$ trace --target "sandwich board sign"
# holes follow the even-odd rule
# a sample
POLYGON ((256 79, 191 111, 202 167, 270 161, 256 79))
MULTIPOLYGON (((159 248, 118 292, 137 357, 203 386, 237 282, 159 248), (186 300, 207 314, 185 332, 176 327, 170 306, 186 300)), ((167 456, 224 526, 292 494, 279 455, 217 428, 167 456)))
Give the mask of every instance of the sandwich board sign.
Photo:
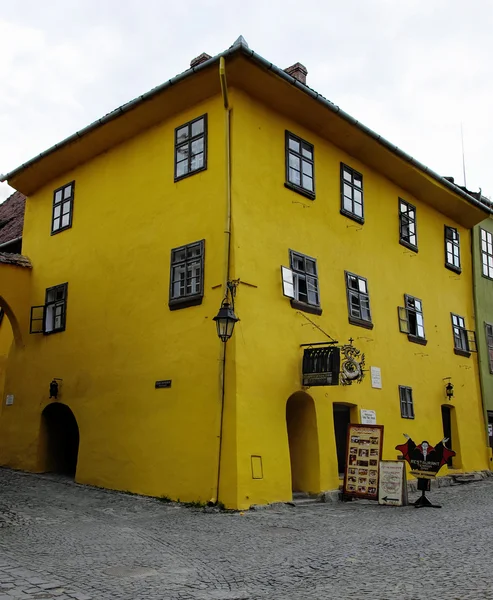
POLYGON ((407 504, 407 490, 405 462, 396 460, 380 461, 379 468, 379 488, 378 501, 380 505, 402 506, 407 504))

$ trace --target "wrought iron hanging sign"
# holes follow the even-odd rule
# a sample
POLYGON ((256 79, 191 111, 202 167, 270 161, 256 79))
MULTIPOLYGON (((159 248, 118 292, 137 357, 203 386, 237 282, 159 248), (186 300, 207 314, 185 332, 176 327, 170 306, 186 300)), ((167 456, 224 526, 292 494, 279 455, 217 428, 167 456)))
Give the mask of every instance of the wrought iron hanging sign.
POLYGON ((313 347, 305 348, 303 357, 302 374, 302 378, 303 386, 307 387, 314 386, 326 386, 339 384, 340 365, 340 348, 333 346, 326 346, 315 348, 313 347))

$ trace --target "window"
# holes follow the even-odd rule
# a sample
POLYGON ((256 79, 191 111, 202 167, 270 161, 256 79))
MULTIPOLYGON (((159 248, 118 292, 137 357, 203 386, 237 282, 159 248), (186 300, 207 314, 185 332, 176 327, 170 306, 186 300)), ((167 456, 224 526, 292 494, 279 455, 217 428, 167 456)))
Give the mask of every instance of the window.
POLYGON ((405 386, 399 386, 400 405, 401 413, 401 418, 415 419, 412 392, 412 388, 405 386))
POLYGON ((460 245, 459 234, 456 228, 445 226, 445 266, 450 269, 458 273, 461 273, 460 254, 460 245))
POLYGON ((341 213, 361 223, 364 223, 363 188, 363 175, 345 164, 341 163, 341 213))
POLYGON ((345 271, 348 309, 350 323, 368 328, 373 328, 371 317, 369 295, 367 281, 366 279, 345 271))
POLYGON ((451 313, 454 342, 454 352, 459 355, 464 356, 470 356, 470 352, 477 352, 475 332, 470 330, 466 330, 464 318, 458 315, 451 313))
POLYGON ((482 269, 482 275, 488 278, 493 279, 493 234, 480 228, 481 236, 481 247, 482 269))
POLYGON ((170 310, 201 304, 203 296, 204 270, 204 260, 205 240, 197 242, 171 250, 171 259, 170 296, 169 303, 170 310))
POLYGON ((404 295, 405 305, 404 307, 398 307, 399 325, 400 331, 408 334, 408 339, 413 342, 420 343, 426 345, 422 304, 421 300, 412 296, 406 294, 404 295))
POLYGON ((488 352, 488 360, 490 373, 493 374, 493 325, 486 323, 485 324, 486 340, 488 352))
POLYGON ((399 227, 400 243, 412 250, 417 252, 416 214, 416 208, 407 202, 399 198, 399 227))
POLYGON ((52 235, 69 228, 72 226, 73 205, 75 181, 74 181, 61 187, 54 191, 52 222, 52 235))
POLYGON ((66 314, 67 294, 68 284, 64 283, 47 289, 46 292, 44 305, 31 307, 30 333, 40 333, 49 334, 64 331, 66 322, 66 314))
POLYGON ((175 129, 175 181, 207 168, 207 115, 204 115, 192 121, 175 129))
POLYGON ((286 187, 298 192, 312 199, 315 199, 314 174, 314 149, 312 145, 291 133, 287 131, 285 140, 286 148, 286 187))
POLYGON ((284 295, 290 298, 292 307, 314 314, 321 315, 322 311, 320 304, 319 285, 316 259, 310 257, 294 251, 290 250, 290 269, 285 267, 281 267, 283 290, 284 295))

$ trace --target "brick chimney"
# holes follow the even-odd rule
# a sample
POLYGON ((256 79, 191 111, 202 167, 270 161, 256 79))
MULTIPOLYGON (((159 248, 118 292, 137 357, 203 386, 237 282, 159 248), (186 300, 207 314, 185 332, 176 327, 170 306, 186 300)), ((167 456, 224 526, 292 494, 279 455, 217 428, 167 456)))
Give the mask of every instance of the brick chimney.
POLYGON ((203 53, 191 60, 190 65, 191 69, 192 68, 197 66, 201 64, 211 58, 211 57, 208 53, 203 53))
POLYGON ((285 72, 302 83, 306 85, 307 70, 305 66, 298 62, 293 65, 283 70, 286 71, 285 72))

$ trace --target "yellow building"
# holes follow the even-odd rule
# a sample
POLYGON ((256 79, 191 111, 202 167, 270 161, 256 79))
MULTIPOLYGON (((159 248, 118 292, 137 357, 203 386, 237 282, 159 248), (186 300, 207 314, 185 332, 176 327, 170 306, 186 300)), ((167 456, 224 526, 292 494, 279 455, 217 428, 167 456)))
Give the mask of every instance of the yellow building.
POLYGON ((9 184, 27 196, 23 248, 33 267, 0 264, 0 301, 18 334, 8 362, 0 415, 0 464, 35 471, 76 469, 77 482, 188 501, 220 501, 230 508, 291 499, 293 490, 316 492, 338 488, 348 421, 360 422, 360 409, 375 410, 377 423, 384 426, 384 458, 395 458, 404 433, 436 444, 450 421, 455 471, 488 469, 476 355, 468 331, 474 329, 470 228, 485 218, 489 210, 463 191, 414 160, 307 87, 302 65, 282 71, 253 52, 241 37, 229 50, 213 58, 202 54, 188 71, 120 108, 5 176, 9 184), (344 346, 350 340, 365 355, 367 374, 360 384, 302 387, 301 366, 305 345, 331 341, 328 336, 344 346), (219 341, 213 321, 227 290, 227 281, 236 293, 234 311, 240 319, 229 342, 219 341), (447 381, 454 385, 454 399, 448 402, 445 392, 447 381))

